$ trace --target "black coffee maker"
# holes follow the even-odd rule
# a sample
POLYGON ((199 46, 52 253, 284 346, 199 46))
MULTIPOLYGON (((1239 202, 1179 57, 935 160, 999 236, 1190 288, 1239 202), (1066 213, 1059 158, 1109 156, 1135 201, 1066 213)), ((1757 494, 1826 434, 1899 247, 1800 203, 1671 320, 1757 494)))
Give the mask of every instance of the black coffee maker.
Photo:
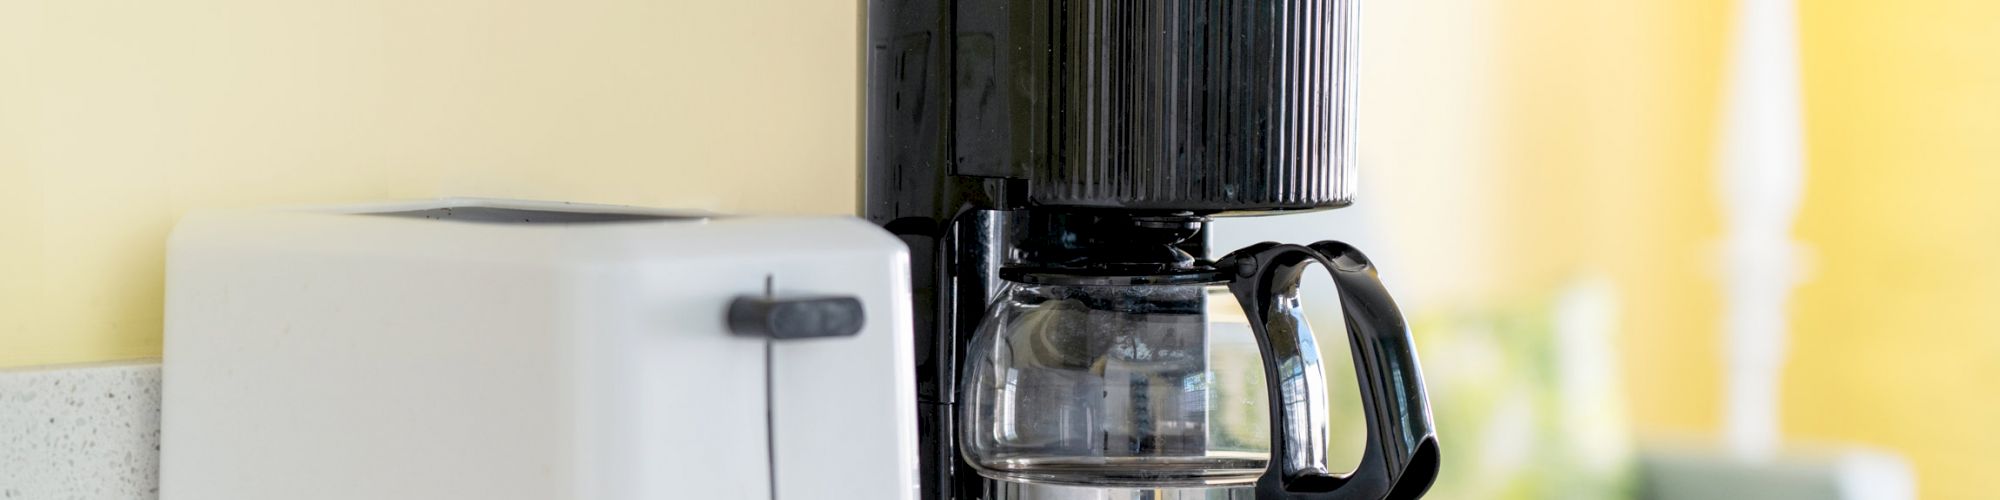
POLYGON ((1337 208, 1351 203, 1354 182, 1355 0, 870 0, 868 5, 866 145, 862 212, 909 244, 913 279, 923 499, 1004 498, 1005 483, 1238 486, 1261 500, 1419 498, 1436 476, 1439 452, 1408 328, 1364 255, 1332 240, 1306 245, 1267 243, 1212 257, 1206 239, 1210 218, 1337 208), (1368 446, 1358 468, 1342 475, 1326 469, 1325 388, 1311 331, 1298 312, 1297 281, 1313 267, 1329 271, 1338 287, 1366 416, 1368 446), (1269 441, 1229 450, 1207 429, 1220 426, 1200 408, 1214 397, 1200 382, 1215 378, 1207 320, 1233 301, 1262 359, 1269 441), (1016 422, 1049 422, 1063 434, 1012 427, 1016 422))

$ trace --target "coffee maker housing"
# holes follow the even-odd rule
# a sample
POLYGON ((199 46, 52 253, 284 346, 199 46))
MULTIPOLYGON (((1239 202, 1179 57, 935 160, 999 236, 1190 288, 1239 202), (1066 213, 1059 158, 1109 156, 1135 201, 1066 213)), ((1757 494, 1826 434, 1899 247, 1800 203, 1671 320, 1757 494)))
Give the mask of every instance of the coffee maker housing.
MULTIPOLYGON (((965 348, 994 294, 1001 289, 1003 268, 1040 268, 1114 274, 1193 272, 1212 265, 1206 235, 1209 217, 1346 207, 1353 200, 1357 1, 1353 0, 1009 0, 982 2, 946 0, 871 0, 868 5, 866 128, 862 213, 902 239, 911 249, 923 499, 986 498, 983 483, 960 457, 954 435, 958 379, 965 348)), ((1426 486, 1436 463, 1417 473, 1426 486)), ((1425 426, 1421 441, 1433 444, 1425 426)))

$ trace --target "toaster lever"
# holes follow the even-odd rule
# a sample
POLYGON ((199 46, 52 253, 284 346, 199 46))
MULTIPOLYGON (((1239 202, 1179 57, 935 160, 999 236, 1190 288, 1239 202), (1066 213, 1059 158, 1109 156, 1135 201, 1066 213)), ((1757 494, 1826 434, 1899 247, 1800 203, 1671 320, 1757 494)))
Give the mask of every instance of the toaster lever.
POLYGON ((858 334, 864 324, 865 316, 860 299, 852 296, 828 296, 789 298, 776 298, 761 296, 741 296, 731 302, 727 312, 727 320, 730 330, 736 335, 768 337, 774 339, 791 339, 852 336, 858 334))

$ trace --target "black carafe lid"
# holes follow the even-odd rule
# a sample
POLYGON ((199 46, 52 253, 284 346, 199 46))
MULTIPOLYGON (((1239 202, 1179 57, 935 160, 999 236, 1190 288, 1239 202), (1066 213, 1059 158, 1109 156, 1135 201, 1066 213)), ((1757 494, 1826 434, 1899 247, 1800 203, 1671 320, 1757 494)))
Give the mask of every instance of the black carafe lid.
POLYGON ((1187 251, 1184 245, 1202 231, 1210 219, 1186 212, 1160 213, 1139 213, 1098 210, 1072 211, 1035 210, 1028 213, 1022 230, 1033 235, 1023 239, 1015 262, 1001 269, 1000 276, 1009 281, 1035 284, 1104 286, 1218 283, 1228 276, 1208 262, 1187 251))

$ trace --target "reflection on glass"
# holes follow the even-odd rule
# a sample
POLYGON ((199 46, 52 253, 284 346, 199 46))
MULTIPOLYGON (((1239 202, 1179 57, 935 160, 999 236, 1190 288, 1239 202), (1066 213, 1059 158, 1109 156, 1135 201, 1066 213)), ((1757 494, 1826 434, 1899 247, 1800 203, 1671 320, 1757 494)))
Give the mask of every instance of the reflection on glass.
POLYGON ((1221 287, 1200 285, 1074 286, 1012 283, 995 302, 969 349, 962 389, 961 435, 967 461, 989 477, 1050 484, 1168 487, 1250 483, 1262 473, 1269 459, 1269 423, 1260 352, 1234 299, 1221 287))

